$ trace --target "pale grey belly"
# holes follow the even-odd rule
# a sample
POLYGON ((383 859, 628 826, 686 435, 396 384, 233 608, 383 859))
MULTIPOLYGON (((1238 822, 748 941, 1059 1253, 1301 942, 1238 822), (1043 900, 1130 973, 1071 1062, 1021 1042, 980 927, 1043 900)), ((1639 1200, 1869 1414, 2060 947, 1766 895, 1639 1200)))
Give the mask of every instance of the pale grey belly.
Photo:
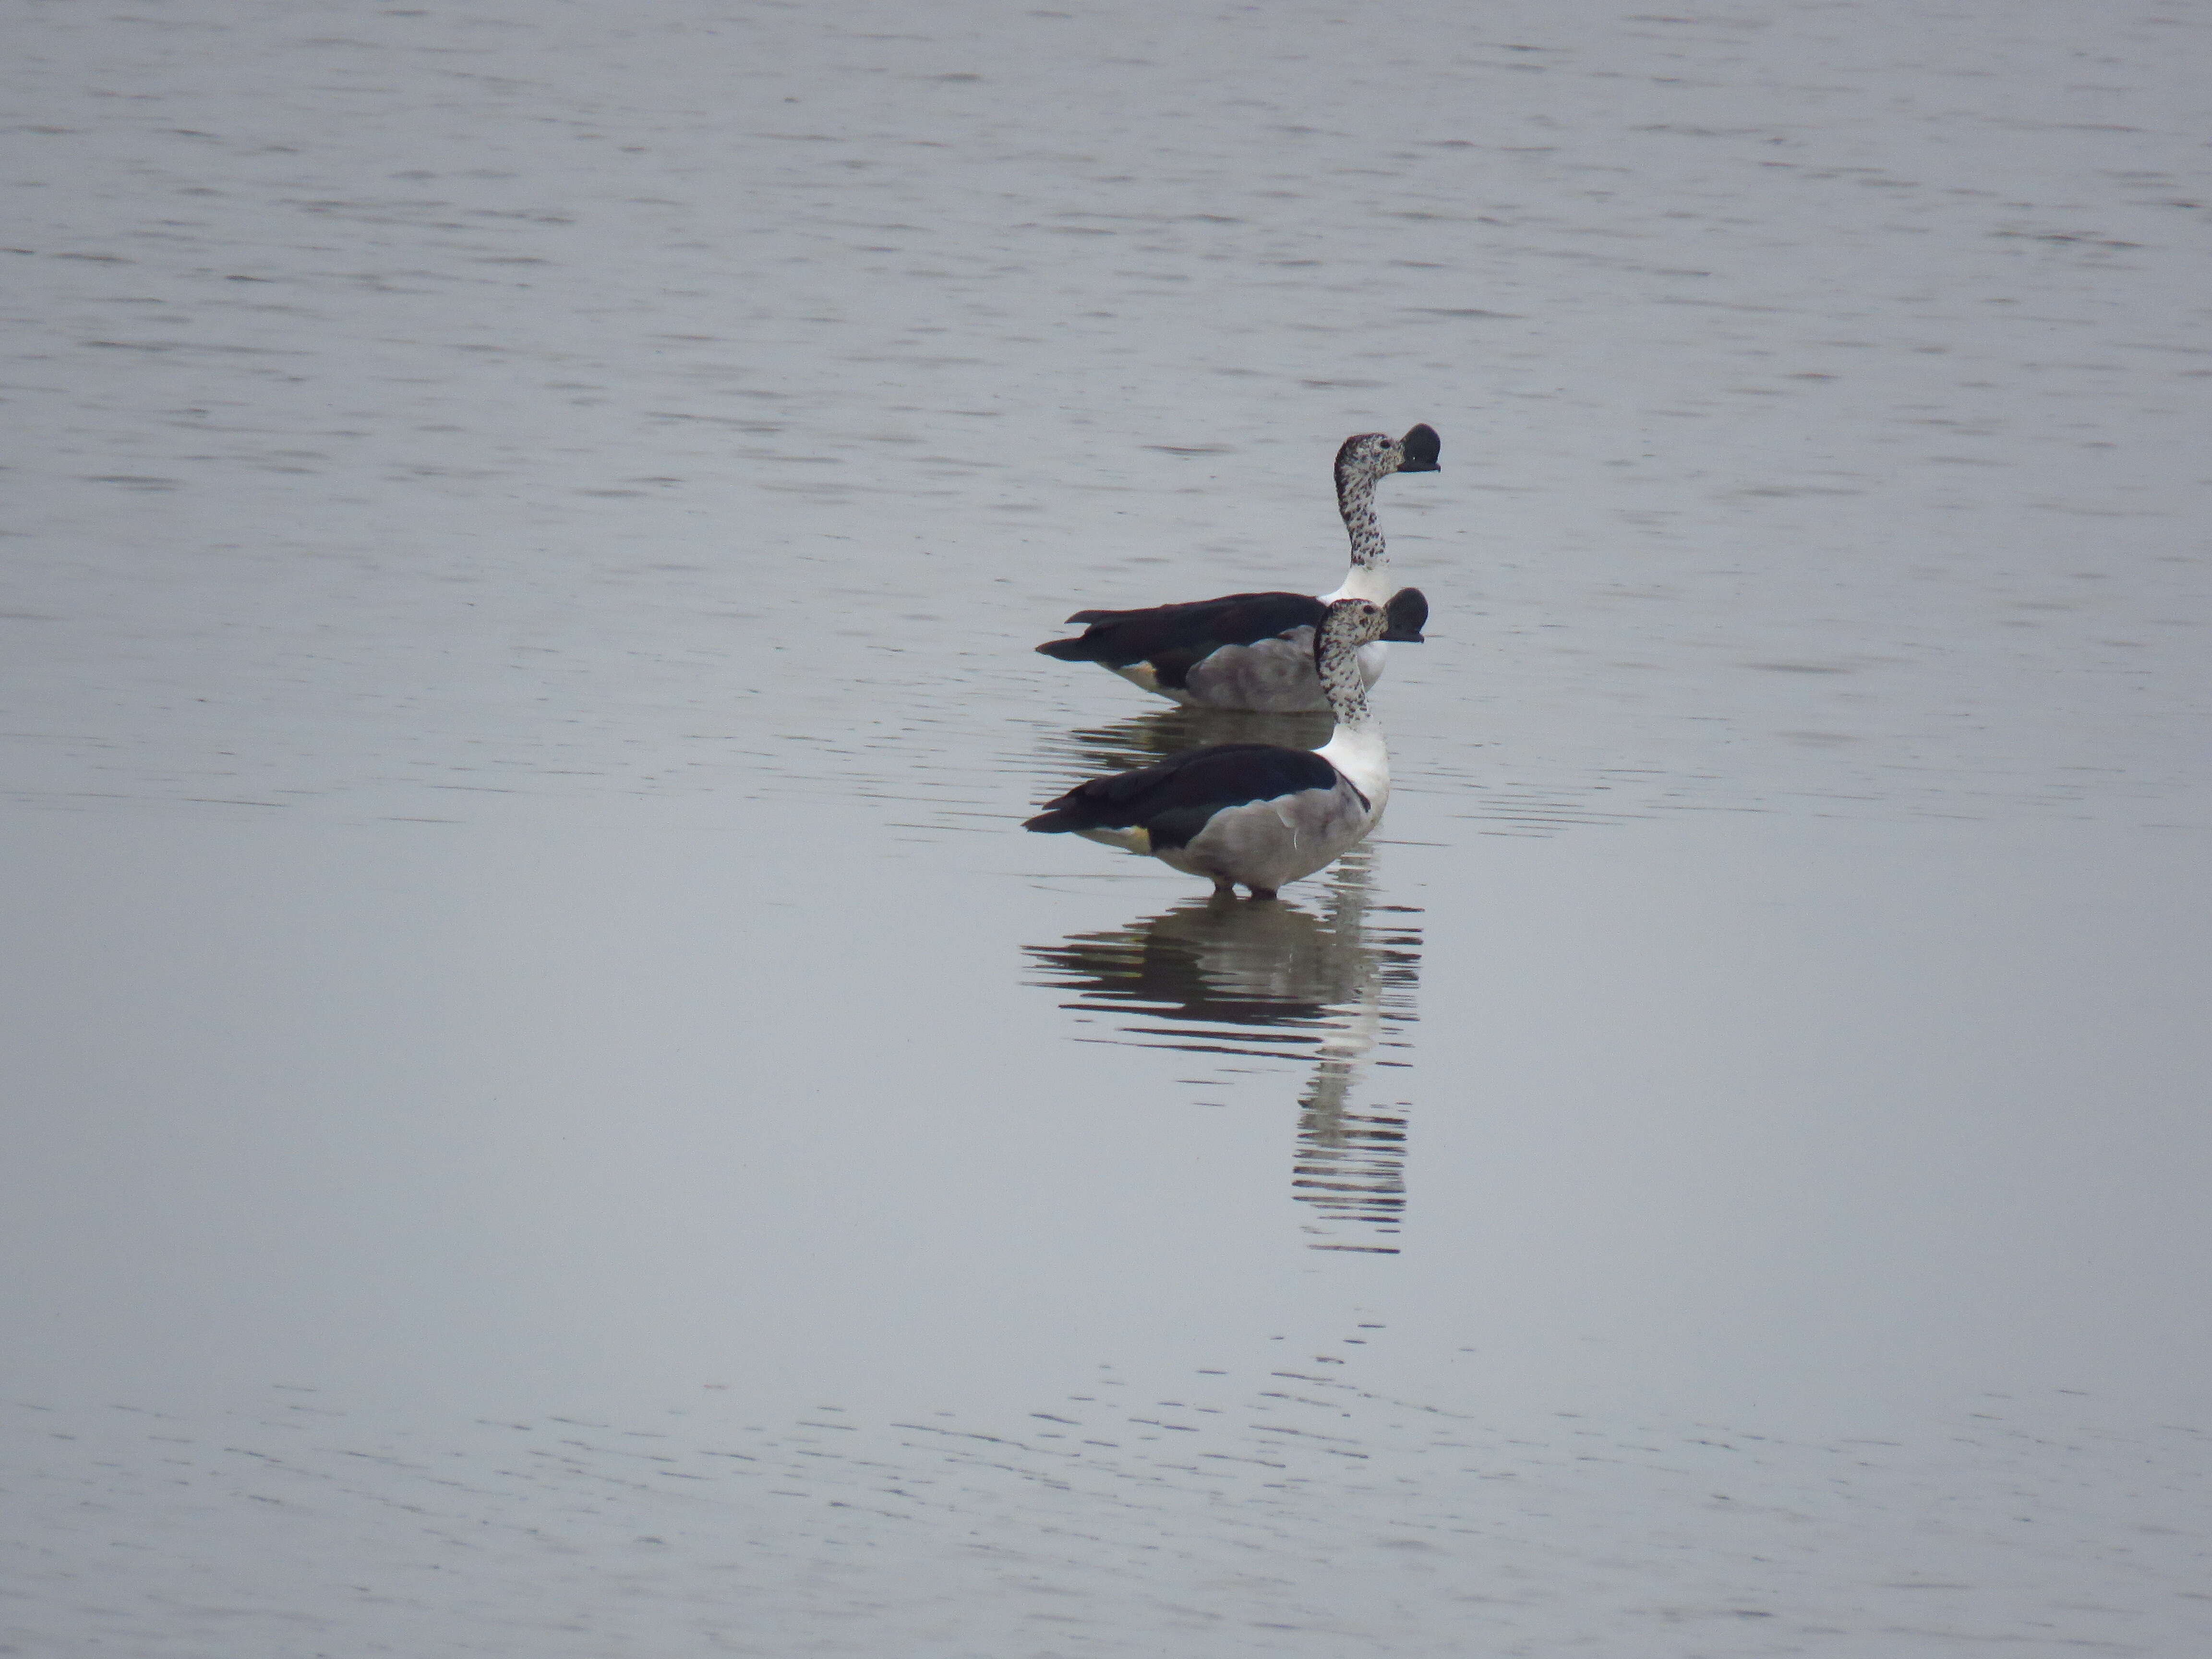
MULTIPOLYGON (((1285 635, 1244 646, 1224 646, 1192 668, 1182 691, 1159 687, 1163 693, 1186 705, 1273 713, 1297 713, 1325 710, 1328 706, 1314 666, 1314 629, 1302 626, 1285 635)), ((1358 660, 1364 679, 1370 687, 1379 678, 1387 658, 1387 647, 1378 641, 1361 647, 1358 660)))
POLYGON ((1273 890, 1320 870, 1364 838, 1379 817, 1349 784, 1340 781, 1333 788, 1309 790, 1273 800, 1223 809, 1185 848, 1157 853, 1163 860, 1186 872, 1273 890))

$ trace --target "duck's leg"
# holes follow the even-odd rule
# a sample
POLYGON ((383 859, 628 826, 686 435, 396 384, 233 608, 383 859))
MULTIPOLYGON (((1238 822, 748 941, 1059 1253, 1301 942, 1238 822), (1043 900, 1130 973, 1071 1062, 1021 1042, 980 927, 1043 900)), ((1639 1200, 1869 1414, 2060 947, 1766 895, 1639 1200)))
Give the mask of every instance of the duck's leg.
POLYGON ((1218 898, 1234 898, 1236 889, 1235 882, 1216 875, 1214 881, 1213 897, 1218 898))
POLYGON ((1253 885, 1249 887, 1250 897, 1254 900, 1274 900, 1279 896, 1276 890, 1253 885))

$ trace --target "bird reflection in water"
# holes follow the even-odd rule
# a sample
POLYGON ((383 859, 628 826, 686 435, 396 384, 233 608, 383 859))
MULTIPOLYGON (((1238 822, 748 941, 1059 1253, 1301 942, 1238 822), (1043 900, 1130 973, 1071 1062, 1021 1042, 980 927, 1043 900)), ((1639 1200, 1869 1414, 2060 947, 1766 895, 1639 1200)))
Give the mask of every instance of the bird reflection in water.
POLYGON ((1179 708, 1124 717, 1103 726, 1042 733, 1042 747, 1055 763, 1063 763, 1067 783, 1071 785, 1096 775, 1148 766, 1173 754, 1206 744, 1235 742, 1260 742, 1300 748, 1316 748, 1328 740, 1334 721, 1328 711, 1289 714, 1210 710, 1179 708))
POLYGON ((1407 1103, 1358 1105, 1354 1097, 1370 1068, 1400 1067, 1414 1008, 1421 939, 1415 908, 1372 902, 1372 849, 1362 847, 1339 861, 1309 898, 1266 902, 1194 898, 1147 921, 1028 950, 1046 986, 1076 994, 1069 1010, 1112 1018, 1120 1030, 1106 1040, 1218 1057, 1219 1084, 1236 1075, 1274 1069, 1237 1063, 1254 1057, 1311 1064, 1299 1104, 1292 1194, 1310 1208, 1305 1225, 1316 1249, 1395 1254, 1406 1205, 1407 1103))

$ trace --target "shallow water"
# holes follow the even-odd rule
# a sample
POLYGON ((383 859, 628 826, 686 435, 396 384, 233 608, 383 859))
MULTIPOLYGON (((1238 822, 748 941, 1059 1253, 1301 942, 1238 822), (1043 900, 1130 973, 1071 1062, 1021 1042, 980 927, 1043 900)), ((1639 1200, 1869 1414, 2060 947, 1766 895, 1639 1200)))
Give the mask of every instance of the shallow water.
POLYGON ((0 609, 0 889, 10 1024, 0 1490, 13 1556, 0 1651, 122 1653, 1552 1654, 2197 1653, 2206 1623, 2207 876, 2203 41, 2198 13, 1861 5, 1692 18, 1505 9, 1023 11, 983 7, 372 12, 199 3, 143 12, 46 8, 11 28, 8 556, 0 609), (1273 906, 1221 906, 1164 867, 1016 826, 1076 778, 1223 737, 1318 742, 1313 722, 1181 714, 1030 652, 1073 609, 1339 578, 1328 459, 1349 431, 1441 430, 1444 471, 1382 487, 1395 568, 1437 607, 1378 691, 1399 782, 1376 842, 1273 906))

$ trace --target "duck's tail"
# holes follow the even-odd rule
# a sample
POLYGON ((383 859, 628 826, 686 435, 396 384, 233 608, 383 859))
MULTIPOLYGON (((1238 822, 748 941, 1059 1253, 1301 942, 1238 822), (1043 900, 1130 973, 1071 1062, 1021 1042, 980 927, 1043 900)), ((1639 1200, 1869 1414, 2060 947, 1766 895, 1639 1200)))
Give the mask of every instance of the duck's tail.
POLYGON ((1101 642, 1087 635, 1045 642, 1035 647, 1037 653, 1066 661, 1099 661, 1103 659, 1101 653, 1101 642))

